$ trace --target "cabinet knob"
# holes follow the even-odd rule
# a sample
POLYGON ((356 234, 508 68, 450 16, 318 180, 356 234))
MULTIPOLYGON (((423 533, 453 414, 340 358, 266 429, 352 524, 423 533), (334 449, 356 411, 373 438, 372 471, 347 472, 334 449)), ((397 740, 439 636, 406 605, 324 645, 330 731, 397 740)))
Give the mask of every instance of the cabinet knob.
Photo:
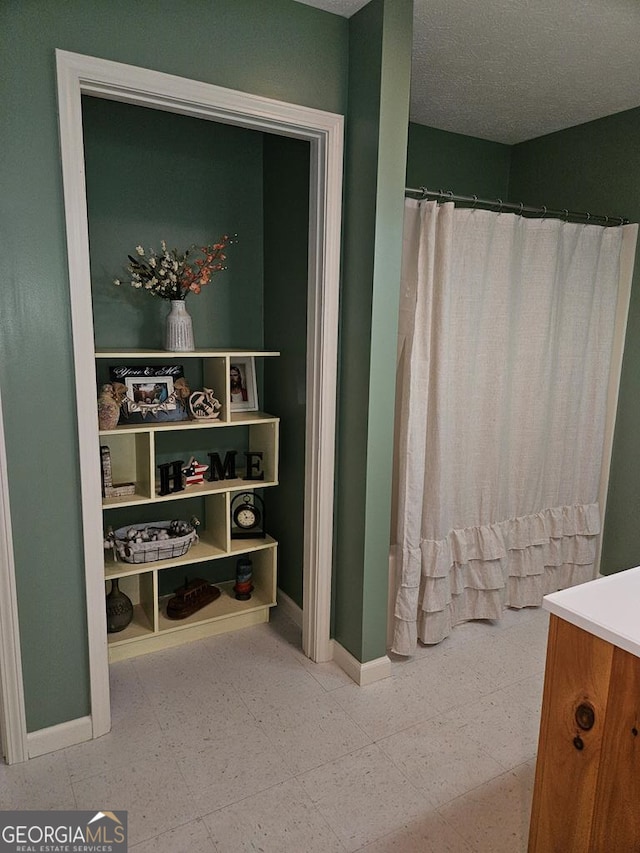
POLYGON ((593 726, 595 722, 595 711, 592 705, 587 702, 582 702, 577 708, 575 712, 575 719, 578 726, 584 731, 589 731, 593 726))

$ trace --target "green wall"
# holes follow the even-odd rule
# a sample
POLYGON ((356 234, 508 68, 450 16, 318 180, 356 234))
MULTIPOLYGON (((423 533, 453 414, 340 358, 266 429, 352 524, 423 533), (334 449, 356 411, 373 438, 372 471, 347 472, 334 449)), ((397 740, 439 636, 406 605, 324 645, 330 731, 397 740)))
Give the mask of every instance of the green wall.
MULTIPOLYGON (((624 217, 633 222, 640 222, 640 107, 515 146, 512 154, 510 198, 537 205, 624 217)), ((637 437, 640 418, 640 395, 637 390, 640 371, 640 251, 636 260, 625 346, 604 529, 601 572, 608 574, 638 565, 640 561, 640 444, 637 437)))
POLYGON ((244 91, 340 113, 346 112, 348 20, 287 0, 141 0, 135 4, 125 0, 67 0, 63 4, 46 0, 28 0, 0 5, 2 101, 2 137, 0 223, 4 260, 0 372, 3 400, 28 731, 32 731, 89 714, 88 671, 78 461, 69 296, 57 116, 54 48, 59 48, 167 72, 244 91), (25 395, 24 388, 38 389, 25 395))
POLYGON ((412 3, 408 0, 374 0, 350 19, 349 113, 346 130, 346 158, 338 441, 334 589, 334 637, 361 662, 386 654, 386 632, 397 316, 400 274, 412 31, 412 3))
POLYGON ((508 199, 511 146, 440 130, 411 122, 409 126, 406 180, 408 187, 417 188, 426 185, 429 189, 450 191, 463 195, 475 195, 479 197, 508 199))
POLYGON ((263 133, 246 129, 91 97, 83 97, 83 124, 95 337, 97 347, 162 348, 167 302, 126 285, 114 286, 114 277, 128 278, 125 262, 138 244, 160 250, 161 240, 182 251, 194 243, 201 245, 213 243, 223 234, 238 234, 238 242, 228 248, 227 270, 216 275, 200 294, 188 296, 187 307, 193 319, 197 347, 261 347, 263 338, 263 133))

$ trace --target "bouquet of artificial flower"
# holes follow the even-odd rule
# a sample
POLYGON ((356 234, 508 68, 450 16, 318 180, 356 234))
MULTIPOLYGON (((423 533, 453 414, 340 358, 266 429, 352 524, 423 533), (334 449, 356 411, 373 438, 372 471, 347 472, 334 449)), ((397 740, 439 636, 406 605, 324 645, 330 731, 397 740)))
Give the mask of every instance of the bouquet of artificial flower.
MULTIPOLYGON (((129 255, 127 269, 131 276, 129 283, 132 287, 147 290, 153 295, 169 300, 184 300, 189 293, 199 293, 204 285, 209 283, 213 274, 225 269, 226 247, 234 242, 228 235, 223 235, 215 244, 199 247, 194 244, 181 254, 175 249, 168 250, 164 239, 161 243, 162 250, 159 254, 153 249, 146 251, 140 244, 136 248, 136 257, 129 255), (191 254, 198 254, 198 257, 191 258, 191 254)), ((113 283, 119 286, 124 282, 116 278, 113 283)))

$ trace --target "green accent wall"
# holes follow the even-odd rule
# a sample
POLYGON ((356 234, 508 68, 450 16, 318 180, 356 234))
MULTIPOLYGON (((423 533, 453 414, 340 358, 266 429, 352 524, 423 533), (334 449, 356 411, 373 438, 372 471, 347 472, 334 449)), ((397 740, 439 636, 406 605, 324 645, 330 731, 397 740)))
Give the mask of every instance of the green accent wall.
POLYGON ((182 252, 194 243, 200 246, 213 243, 223 234, 237 235, 238 242, 227 248, 227 269, 216 274, 199 295, 191 294, 185 303, 193 321, 197 347, 263 347, 263 279, 262 132, 91 97, 83 97, 83 125, 95 339, 97 347, 162 348, 165 320, 170 303, 124 283, 117 287, 112 283, 115 277, 128 281, 127 255, 134 255, 137 244, 161 252, 161 240, 182 252))
MULTIPOLYGON (((0 5, 0 23, 3 41, 0 63, 2 114, 1 158, 0 231, 4 255, 1 307, 0 373, 3 401, 28 731, 34 731, 86 715, 90 711, 76 418, 69 294, 56 101, 55 47, 149 68, 342 114, 347 107, 348 20, 287 0, 152 0, 99 2, 88 0, 31 0, 0 5)), ((120 248, 112 260, 115 267, 123 261, 120 248)), ((135 241, 139 218, 134 219, 131 235, 135 241)), ((112 275, 105 260, 100 276, 112 275)), ((160 236, 153 226, 148 239, 160 236)))
POLYGON ((359 661, 372 660, 386 654, 386 632, 397 317, 400 274, 409 95, 412 28, 412 2, 408 0, 374 0, 350 19, 349 111, 346 130, 346 154, 343 276, 340 339, 340 369, 334 585, 334 636, 359 661))
POLYGON ((409 124, 406 181, 408 187, 415 188, 426 186, 430 189, 450 191, 463 195, 475 195, 491 199, 498 198, 506 200, 508 196, 511 155, 511 146, 441 130, 414 123, 409 124))
MULTIPOLYGON (((560 209, 566 208, 598 214, 626 217, 633 222, 640 222, 640 107, 514 146, 511 165, 510 196, 513 200, 560 209)), ((640 418, 640 395, 637 390, 640 371, 640 250, 637 254, 626 337, 603 538, 602 573, 609 574, 638 565, 640 561, 640 444, 637 437, 640 418)))

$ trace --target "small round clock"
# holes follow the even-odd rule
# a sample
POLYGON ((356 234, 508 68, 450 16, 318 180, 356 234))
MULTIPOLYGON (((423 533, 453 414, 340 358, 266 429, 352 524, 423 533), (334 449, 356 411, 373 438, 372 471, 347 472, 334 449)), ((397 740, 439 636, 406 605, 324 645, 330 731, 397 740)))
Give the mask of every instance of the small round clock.
POLYGON ((265 536, 264 532, 262 528, 263 518, 263 513, 258 505, 260 498, 252 493, 246 493, 236 496, 233 501, 231 514, 232 520, 232 536, 238 538, 250 536, 265 536))
POLYGON ((247 502, 243 505, 237 507, 234 513, 234 520, 237 526, 246 530, 255 528, 260 523, 260 514, 255 506, 247 502))

